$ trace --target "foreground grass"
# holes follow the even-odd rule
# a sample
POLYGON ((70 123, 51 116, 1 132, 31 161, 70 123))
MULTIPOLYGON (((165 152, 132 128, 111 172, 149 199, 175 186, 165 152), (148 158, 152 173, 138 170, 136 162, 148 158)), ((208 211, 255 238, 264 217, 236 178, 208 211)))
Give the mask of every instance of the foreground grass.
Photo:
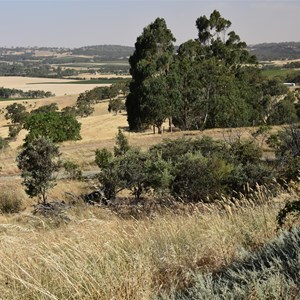
POLYGON ((245 199, 237 206, 225 201, 218 205, 178 206, 176 210, 166 209, 157 213, 154 208, 146 217, 141 208, 135 208, 135 217, 140 213, 140 218, 130 218, 130 213, 124 213, 124 209, 113 211, 109 209, 78 205, 67 211, 67 218, 59 218, 50 219, 24 212, 18 215, 0 217, 0 295, 5 299, 153 299, 162 295, 167 299, 174 297, 174 291, 183 291, 197 285, 197 278, 222 269, 234 261, 244 258, 248 253, 259 249, 276 235, 276 215, 278 211, 278 205, 266 191, 261 190, 251 199, 245 199))

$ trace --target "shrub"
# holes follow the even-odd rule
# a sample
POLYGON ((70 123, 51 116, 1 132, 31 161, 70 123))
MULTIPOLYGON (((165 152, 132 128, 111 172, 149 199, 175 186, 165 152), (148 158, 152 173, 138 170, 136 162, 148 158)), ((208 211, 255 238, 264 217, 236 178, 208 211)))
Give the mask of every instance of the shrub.
POLYGON ((10 191, 11 192, 6 191, 2 191, 0 194, 0 212, 3 213, 19 213, 22 207, 22 199, 16 194, 10 191))
POLYGON ((22 129, 22 125, 12 125, 14 126, 9 126, 9 138, 11 139, 15 139, 21 130, 22 129))
POLYGON ((68 160, 63 163, 63 165, 62 165, 66 172, 69 178, 75 180, 81 180, 82 178, 82 170, 81 170, 79 165, 76 163, 68 160))
POLYGON ((174 168, 173 174, 174 178, 171 188, 171 192, 175 197, 190 201, 205 201, 210 200, 224 192, 226 186, 225 182, 233 167, 225 162, 225 161, 215 156, 205 157, 200 153, 189 153, 181 157, 181 158, 174 168))

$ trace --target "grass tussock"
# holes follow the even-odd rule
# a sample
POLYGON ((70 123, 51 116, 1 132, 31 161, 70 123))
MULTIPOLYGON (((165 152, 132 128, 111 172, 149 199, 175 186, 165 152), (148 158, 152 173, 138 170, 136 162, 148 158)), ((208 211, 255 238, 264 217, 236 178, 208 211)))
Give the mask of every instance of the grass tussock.
MULTIPOLYGON (((268 193, 261 190, 253 194, 253 199, 242 200, 238 205, 225 200, 221 203, 185 206, 169 209, 165 207, 156 213, 138 218, 128 218, 128 206, 122 218, 123 209, 113 210, 108 208, 90 207, 80 204, 67 211, 69 221, 55 224, 55 218, 49 218, 24 212, 15 216, 2 216, 0 222, 0 295, 5 299, 152 299, 160 297, 167 299, 204 294, 204 290, 199 289, 199 285, 204 288, 207 295, 212 295, 212 274, 224 270, 236 261, 241 261, 253 252, 262 249, 263 245, 276 236, 276 217, 278 210, 278 203, 273 201, 268 193)), ((272 281, 281 280, 279 276, 272 281)))

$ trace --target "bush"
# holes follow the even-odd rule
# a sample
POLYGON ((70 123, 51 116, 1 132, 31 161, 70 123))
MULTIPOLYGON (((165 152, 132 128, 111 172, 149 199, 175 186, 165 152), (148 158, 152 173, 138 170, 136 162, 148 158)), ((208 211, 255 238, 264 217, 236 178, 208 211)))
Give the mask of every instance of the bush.
POLYGON ((175 166, 173 172, 174 179, 172 183, 171 190, 172 195, 178 198, 190 201, 209 201, 218 196, 225 191, 226 185, 226 180, 233 168, 230 164, 228 164, 223 160, 215 156, 205 157, 200 153, 189 153, 183 156, 175 166))
POLYGON ((3 213, 19 213, 22 207, 22 199, 16 194, 11 193, 13 192, 3 191, 0 194, 0 212, 3 213))
POLYGON ((62 165, 66 172, 69 178, 75 180, 81 180, 82 178, 82 172, 79 165, 77 163, 70 161, 65 161, 62 165))

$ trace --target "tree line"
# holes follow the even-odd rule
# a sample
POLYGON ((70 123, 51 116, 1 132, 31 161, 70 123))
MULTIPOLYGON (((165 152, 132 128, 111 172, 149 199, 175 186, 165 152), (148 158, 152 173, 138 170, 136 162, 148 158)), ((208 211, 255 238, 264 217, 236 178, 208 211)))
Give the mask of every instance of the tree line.
POLYGON ((25 91, 18 89, 12 89, 8 88, 0 87, 0 98, 5 99, 16 98, 31 99, 46 98, 55 96, 54 94, 49 91, 37 90, 33 90, 25 91))

